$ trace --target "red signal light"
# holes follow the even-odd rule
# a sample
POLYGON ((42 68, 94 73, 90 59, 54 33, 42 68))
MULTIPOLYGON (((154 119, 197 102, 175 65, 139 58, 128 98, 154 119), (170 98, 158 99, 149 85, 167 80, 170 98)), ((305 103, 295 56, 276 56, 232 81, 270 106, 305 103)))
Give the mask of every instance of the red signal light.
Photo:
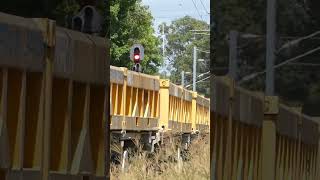
POLYGON ((139 62, 140 60, 140 49, 139 48, 135 48, 134 51, 134 60, 135 62, 139 62))
POLYGON ((134 59, 135 61, 140 60, 140 55, 136 54, 135 56, 134 54, 134 59))

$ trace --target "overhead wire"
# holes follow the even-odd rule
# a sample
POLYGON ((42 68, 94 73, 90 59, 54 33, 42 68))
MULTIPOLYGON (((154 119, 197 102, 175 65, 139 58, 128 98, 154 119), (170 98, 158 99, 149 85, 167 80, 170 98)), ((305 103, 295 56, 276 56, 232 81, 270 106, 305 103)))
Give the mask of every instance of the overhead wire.
MULTIPOLYGON (((292 62, 296 60, 311 54, 316 52, 320 50, 320 46, 318 46, 318 47, 308 51, 304 53, 289 59, 285 60, 285 61, 278 64, 274 66, 274 69, 276 69, 284 65, 292 62)), ((257 72, 244 77, 245 78, 243 78, 239 81, 239 85, 240 84, 244 82, 252 79, 258 76, 258 75, 262 75, 262 74, 266 73, 266 70, 258 72, 257 72)))
MULTIPOLYGON (((202 79, 195 82, 196 84, 200 82, 204 81, 210 78, 212 74, 208 76, 207 77, 202 79)), ((187 88, 193 85, 193 83, 190 84, 185 86, 187 88)))
POLYGON ((202 0, 200 0, 201 3, 207 14, 210 14, 207 10, 205 6, 204 5, 202 0))
POLYGON ((278 53, 282 50, 286 48, 294 45, 297 44, 302 41, 307 39, 314 38, 312 37, 316 36, 320 34, 320 31, 317 31, 313 33, 306 36, 301 37, 297 39, 291 41, 283 45, 282 46, 282 47, 277 50, 278 53))
POLYGON ((192 2, 196 10, 202 21, 204 21, 201 14, 200 13, 197 6, 196 5, 194 1, 195 0, 192 0, 192 2))

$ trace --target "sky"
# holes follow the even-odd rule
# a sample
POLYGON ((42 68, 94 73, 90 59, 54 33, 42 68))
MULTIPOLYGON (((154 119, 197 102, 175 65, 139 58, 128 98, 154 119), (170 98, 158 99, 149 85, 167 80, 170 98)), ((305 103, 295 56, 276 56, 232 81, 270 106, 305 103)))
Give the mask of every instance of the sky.
POLYGON ((210 0, 142 0, 142 4, 149 6, 149 8, 154 18, 154 27, 156 31, 156 34, 158 34, 158 25, 162 23, 163 22, 169 23, 174 20, 185 16, 188 15, 197 19, 206 21, 209 25, 210 21, 210 15, 208 14, 210 11, 210 0))
MULTIPOLYGON (((165 23, 170 24, 172 20, 178 19, 187 15, 197 19, 205 21, 209 24, 210 22, 210 0, 142 0, 142 4, 148 6, 151 12, 154 19, 153 25, 155 30, 155 34, 158 35, 160 34, 158 27, 162 22, 167 22, 165 23)), ((167 57, 164 57, 164 62, 160 68, 159 72, 170 76, 170 69, 172 68, 167 57)))

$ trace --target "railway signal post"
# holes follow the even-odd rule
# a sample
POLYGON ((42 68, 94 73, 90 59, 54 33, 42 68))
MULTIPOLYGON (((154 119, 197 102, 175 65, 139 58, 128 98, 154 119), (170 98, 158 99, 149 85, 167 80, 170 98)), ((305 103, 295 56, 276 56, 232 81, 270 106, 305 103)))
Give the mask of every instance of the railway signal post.
POLYGON ((132 70, 138 72, 142 72, 142 68, 140 64, 141 60, 143 60, 144 56, 144 49, 142 45, 140 44, 135 44, 131 47, 130 54, 130 59, 134 62, 134 66, 132 70))

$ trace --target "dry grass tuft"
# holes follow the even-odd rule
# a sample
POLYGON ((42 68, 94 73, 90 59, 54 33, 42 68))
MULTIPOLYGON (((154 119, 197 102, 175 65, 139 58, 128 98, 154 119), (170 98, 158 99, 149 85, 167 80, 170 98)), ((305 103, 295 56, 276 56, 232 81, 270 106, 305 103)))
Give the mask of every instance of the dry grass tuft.
POLYGON ((129 167, 125 173, 122 173, 120 167, 116 166, 111 166, 111 179, 114 180, 201 180, 210 179, 210 149, 209 145, 208 140, 195 140, 190 148, 189 152, 187 156, 189 160, 182 162, 180 167, 176 160, 177 154, 177 150, 173 146, 167 147, 163 150, 156 154, 151 158, 144 154, 137 155, 131 158, 129 167))

